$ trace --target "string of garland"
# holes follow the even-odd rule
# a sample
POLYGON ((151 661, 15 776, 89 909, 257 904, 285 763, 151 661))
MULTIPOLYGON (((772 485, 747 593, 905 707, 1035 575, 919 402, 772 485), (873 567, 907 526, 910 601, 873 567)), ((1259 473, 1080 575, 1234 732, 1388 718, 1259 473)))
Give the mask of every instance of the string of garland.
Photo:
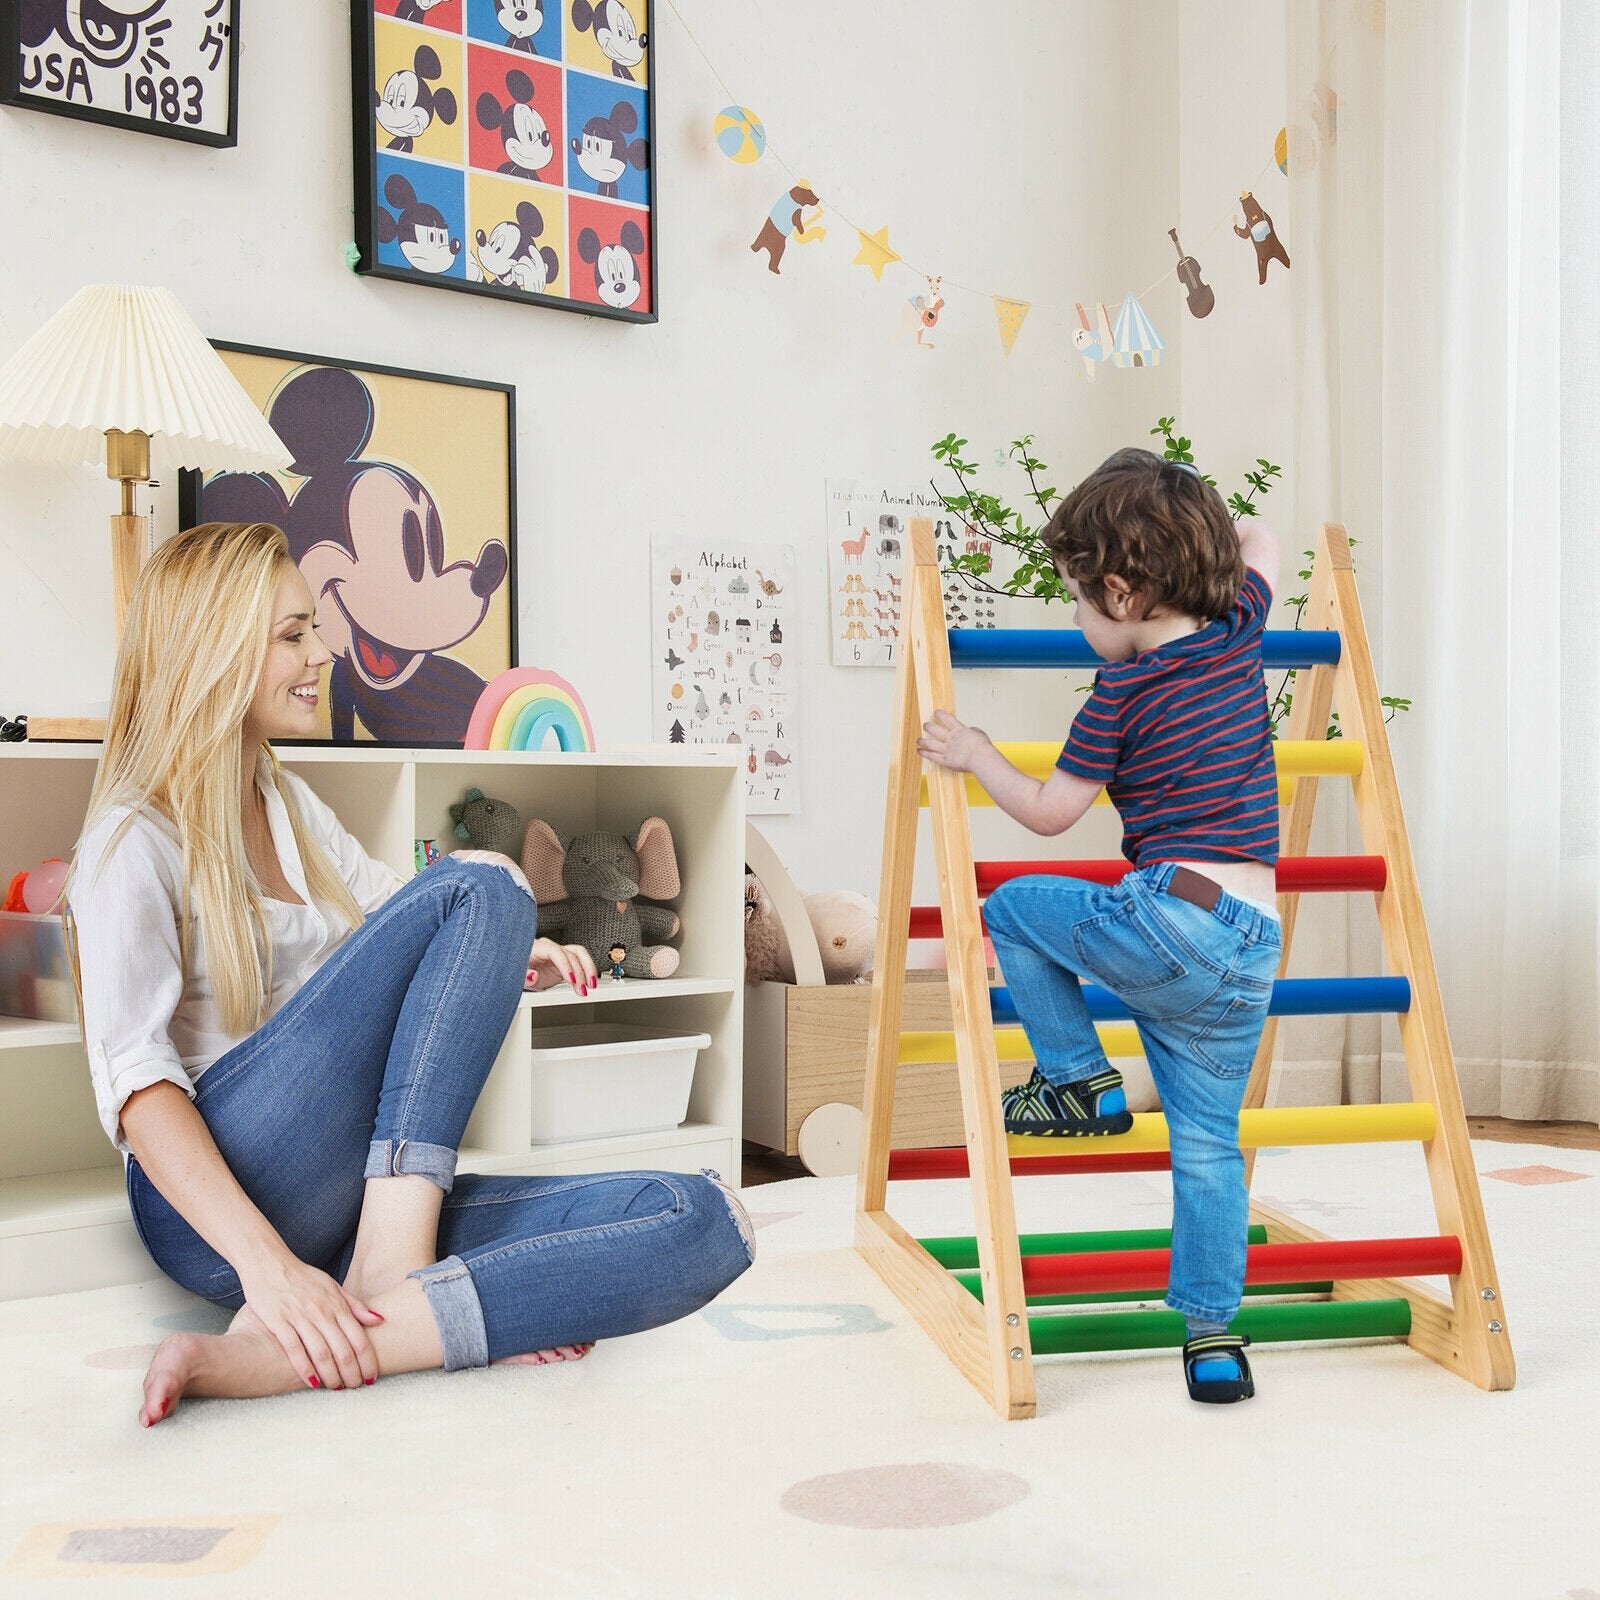
MULTIPOLYGON (((890 244, 888 223, 869 231, 829 200, 826 206, 811 178, 801 175, 767 139, 764 125, 733 93, 674 0, 658 0, 670 11, 727 101, 713 122, 713 139, 726 157, 743 165, 770 158, 790 180, 750 245, 752 253, 766 255, 768 271, 779 275, 789 244, 819 244, 830 231, 823 218, 835 218, 855 234, 858 247, 851 264, 866 266, 879 284, 889 266, 902 267, 924 280, 925 290, 906 301, 902 330, 928 349, 951 290, 987 299, 994 305, 1003 353, 1008 357, 1034 302, 951 279, 911 261, 890 244)), ((1090 380, 1105 361, 1120 367, 1158 366, 1166 343, 1143 309, 1142 298, 1177 276, 1190 314, 1201 319, 1214 309, 1215 296, 1195 258, 1185 253, 1175 228, 1168 231, 1179 259, 1138 291, 1125 293, 1114 320, 1106 302, 1074 303, 1079 324, 1071 339, 1090 380)), ((1255 191, 1274 165, 1286 175, 1312 170, 1316 163, 1317 138, 1304 123, 1280 129, 1273 153, 1238 196, 1243 228, 1229 215, 1230 232, 1253 245, 1262 286, 1273 261, 1288 269, 1292 263, 1270 216, 1255 198, 1255 191)), ((1336 139, 1336 94, 1319 78, 1306 102, 1322 146, 1331 147, 1336 139)))

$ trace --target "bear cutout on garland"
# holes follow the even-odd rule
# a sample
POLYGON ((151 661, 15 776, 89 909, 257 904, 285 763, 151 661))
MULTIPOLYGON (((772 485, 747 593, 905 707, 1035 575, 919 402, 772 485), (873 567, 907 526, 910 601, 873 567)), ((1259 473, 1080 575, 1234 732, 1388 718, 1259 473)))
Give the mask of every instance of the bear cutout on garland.
POLYGON ((1287 270, 1291 265, 1288 253, 1276 234, 1271 217, 1264 210, 1251 192, 1245 190, 1239 198, 1246 224, 1243 228, 1233 224, 1233 230, 1238 237, 1252 241, 1258 267, 1258 285, 1265 284, 1269 261, 1279 260, 1287 270))

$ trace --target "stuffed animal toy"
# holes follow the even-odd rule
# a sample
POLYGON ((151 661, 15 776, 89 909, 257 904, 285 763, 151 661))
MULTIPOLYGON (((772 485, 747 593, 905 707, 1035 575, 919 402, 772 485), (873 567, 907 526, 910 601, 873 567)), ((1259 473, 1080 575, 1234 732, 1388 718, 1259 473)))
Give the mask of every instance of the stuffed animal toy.
POLYGON ((815 934, 826 982, 830 984, 867 983, 871 981, 877 930, 877 912, 874 903, 862 894, 837 889, 804 896, 804 904, 815 934))
POLYGON ((468 788, 465 801, 449 806, 449 813, 457 837, 472 848, 493 851, 515 858, 522 838, 522 828, 518 811, 507 802, 486 797, 479 788, 468 788))
POLYGON ((755 874, 747 872, 744 882, 745 982, 754 985, 769 981, 795 982, 795 973, 786 935, 773 910, 767 891, 755 874))
MULTIPOLYGON (((828 891, 805 896, 803 901, 817 944, 826 984, 869 983, 875 954, 877 915, 873 901, 851 891, 828 891)), ((786 935, 774 912, 766 889, 752 872, 745 875, 745 925, 746 983, 755 984, 767 981, 796 982, 793 958, 786 935)))
POLYGON ((670 829, 662 817, 647 817, 631 840, 623 834, 599 831, 580 834, 564 842, 543 820, 529 822, 521 861, 538 905, 538 933, 586 947, 601 970, 611 965, 610 950, 619 945, 627 949, 622 964, 626 977, 669 977, 679 968, 680 952, 662 942, 680 932, 680 919, 669 907, 639 901, 675 898, 681 886, 670 829))

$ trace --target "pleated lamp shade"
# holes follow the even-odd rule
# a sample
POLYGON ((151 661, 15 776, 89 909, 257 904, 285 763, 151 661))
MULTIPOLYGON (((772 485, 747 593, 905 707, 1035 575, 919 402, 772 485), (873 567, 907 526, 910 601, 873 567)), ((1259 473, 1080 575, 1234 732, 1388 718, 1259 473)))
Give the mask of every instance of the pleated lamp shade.
POLYGON ((0 368, 0 455, 32 461, 105 465, 107 429, 149 434, 151 469, 158 474, 184 467, 206 471, 286 468, 293 457, 172 293, 165 288, 89 285, 78 292, 0 368))

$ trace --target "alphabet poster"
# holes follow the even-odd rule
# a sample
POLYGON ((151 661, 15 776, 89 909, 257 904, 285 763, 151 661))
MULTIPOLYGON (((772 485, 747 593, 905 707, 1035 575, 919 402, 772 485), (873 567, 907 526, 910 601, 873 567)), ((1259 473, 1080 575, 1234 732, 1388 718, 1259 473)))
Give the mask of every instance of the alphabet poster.
MULTIPOLYGON (((933 518, 937 558, 943 570, 957 554, 989 550, 959 518, 946 510, 933 488, 888 487, 864 479, 829 479, 826 484, 829 597, 833 666, 890 666, 896 663, 904 587, 905 549, 911 517, 933 518)), ((996 597, 973 588, 960 577, 945 573, 941 588, 949 627, 996 627, 996 597)))
POLYGON ((670 536, 652 542, 653 728, 662 742, 737 745, 744 751, 746 807, 751 814, 796 813, 799 808, 795 651, 797 615, 792 547, 729 546, 670 536))

